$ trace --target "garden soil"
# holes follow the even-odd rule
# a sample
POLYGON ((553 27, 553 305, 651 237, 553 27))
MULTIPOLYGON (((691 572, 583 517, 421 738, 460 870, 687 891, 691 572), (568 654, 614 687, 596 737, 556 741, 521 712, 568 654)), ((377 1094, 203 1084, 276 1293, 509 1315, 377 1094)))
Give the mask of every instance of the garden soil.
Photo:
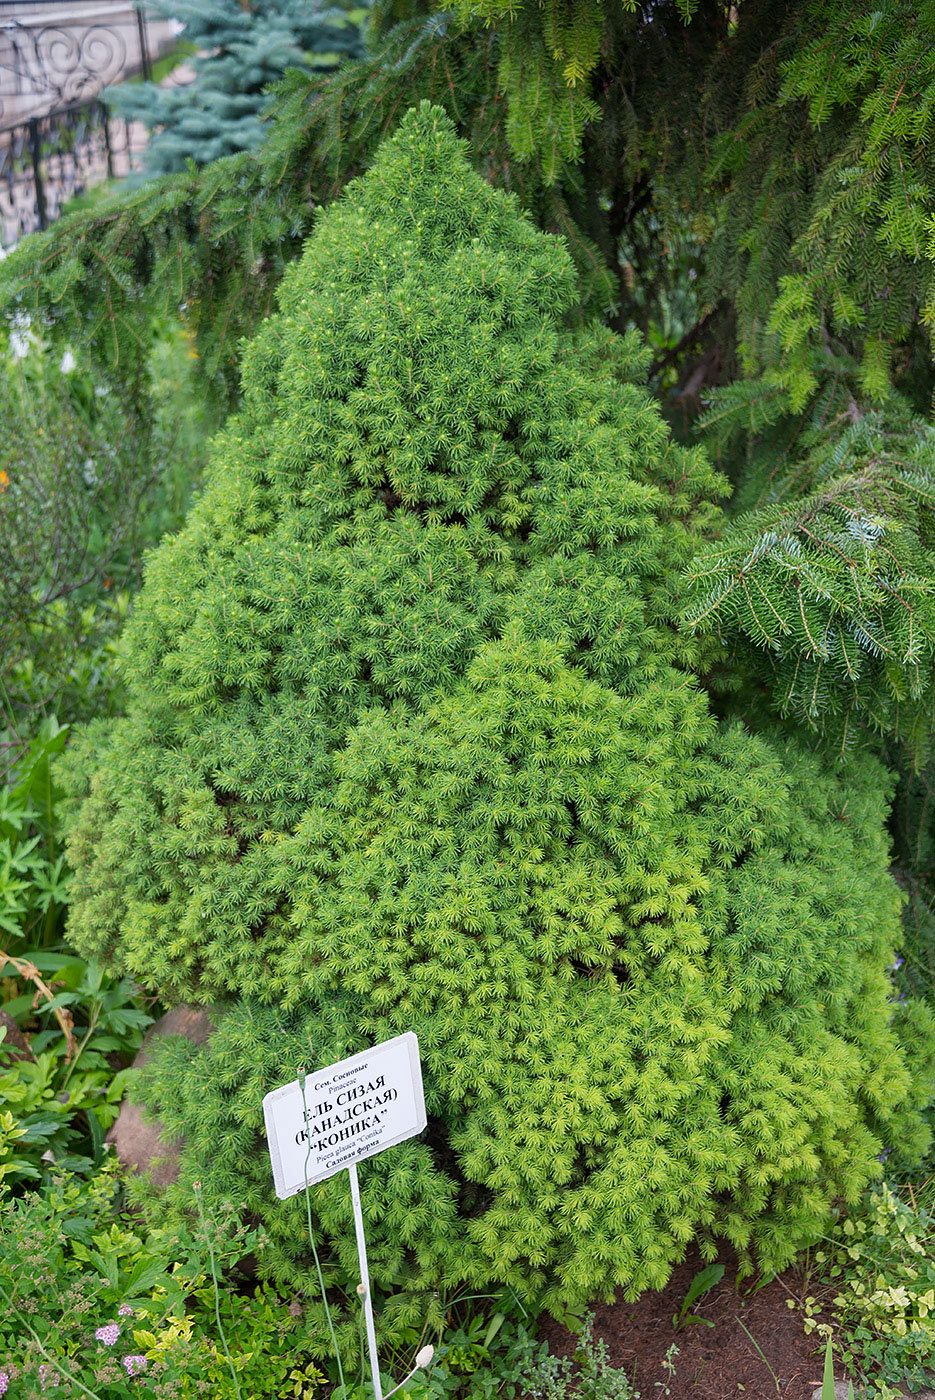
MULTIPOLYGON (((804 1335, 802 1301, 809 1292, 819 1292, 800 1270, 789 1270, 761 1288, 749 1277, 736 1285, 736 1266, 727 1265, 723 1280, 693 1306, 692 1312, 713 1326, 695 1322, 676 1331, 672 1327, 694 1275, 705 1266, 699 1255, 690 1252, 684 1264, 675 1270, 665 1290, 645 1293, 635 1304, 620 1300, 608 1305, 595 1305, 594 1336, 606 1340, 612 1365, 625 1370, 644 1400, 777 1400, 809 1400, 821 1385, 823 1361, 819 1337, 804 1335), (675 1343, 674 1377, 665 1370, 666 1353, 675 1343)), ((574 1349, 574 1338, 558 1323, 550 1322, 544 1333, 553 1351, 568 1356, 574 1349)))

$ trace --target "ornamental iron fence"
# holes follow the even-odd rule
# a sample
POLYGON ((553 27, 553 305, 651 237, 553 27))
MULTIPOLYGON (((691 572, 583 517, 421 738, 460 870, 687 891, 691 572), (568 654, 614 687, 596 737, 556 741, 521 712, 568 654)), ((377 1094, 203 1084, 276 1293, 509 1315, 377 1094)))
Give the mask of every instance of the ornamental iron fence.
POLYGON ((158 52, 173 40, 168 21, 157 20, 153 31, 142 10, 130 0, 0 0, 0 129, 21 125, 31 117, 85 103, 98 96, 103 88, 139 74, 150 77, 153 43, 158 52))
POLYGON ((58 217, 66 201, 106 179, 123 177, 139 168, 148 133, 139 123, 130 123, 114 115, 98 100, 45 114, 0 132, 0 247, 10 247, 27 234, 44 229, 58 217))
POLYGON ((172 27, 164 19, 148 20, 135 0, 0 0, 0 249, 8 247, 57 218, 67 200, 106 178, 123 177, 138 168, 147 137, 143 127, 111 114, 98 99, 102 89, 135 76, 151 77, 151 54, 162 52, 174 42, 172 27))

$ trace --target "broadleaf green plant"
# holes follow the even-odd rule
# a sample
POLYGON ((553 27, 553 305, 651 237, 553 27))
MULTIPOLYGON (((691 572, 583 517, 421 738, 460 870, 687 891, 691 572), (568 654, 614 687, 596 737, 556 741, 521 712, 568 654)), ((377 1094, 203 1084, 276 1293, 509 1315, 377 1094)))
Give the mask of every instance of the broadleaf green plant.
POLYGON ((0 790, 0 951, 48 948, 60 939, 67 894, 68 877, 64 865, 62 834, 57 810, 60 794, 53 772, 54 758, 64 750, 69 726, 60 726, 54 716, 43 721, 31 741, 23 749, 0 790))
POLYGON ((0 1134, 0 1177, 17 1187, 47 1179, 53 1170, 90 1171, 102 1160, 104 1134, 113 1122, 134 1071, 128 1067, 153 1016, 140 1004, 139 989, 129 978, 111 975, 98 963, 83 960, 61 945, 68 893, 56 767, 69 731, 51 718, 43 721, 31 741, 21 744, 18 759, 0 790, 0 1100, 9 1118, 0 1134))
POLYGON ((47 1180, 55 1172, 89 1173, 99 1166, 104 1156, 104 1135, 116 1119, 122 1101, 138 1071, 129 1064, 153 1018, 139 1003, 139 989, 128 979, 111 977, 96 963, 86 963, 69 953, 39 953, 10 964, 0 952, 0 974, 4 974, 4 989, 17 993, 3 1002, 2 1011, 21 1030, 20 1040, 28 1049, 0 1037, 0 1100, 11 1113, 15 1132, 0 1142, 0 1173, 14 1186, 47 1180), (24 966, 30 973, 29 979, 19 970, 24 966))
MULTIPOLYGON (((712 1259, 719 1237, 776 1269, 822 1230, 833 1198, 857 1199, 890 1140, 918 1155, 928 1137, 917 1111, 929 1095, 934 1031, 925 1007, 889 1002, 901 899, 888 871, 887 773, 867 754, 831 767, 792 740, 716 720, 696 676, 709 654, 675 624, 674 582, 714 518, 721 483, 699 451, 677 448, 639 381, 647 360, 635 336, 566 328, 576 283, 570 253, 473 172, 445 114, 424 103, 329 210, 283 283, 279 309, 244 352, 244 406, 218 437, 204 490, 181 532, 154 552, 126 637, 127 717, 91 726, 69 754, 74 795, 72 933, 80 950, 174 998, 212 1003, 217 1030, 204 1049, 169 1043, 146 1072, 148 1100, 186 1145, 173 1203, 189 1209, 196 1179, 207 1203, 232 1196, 267 1222, 273 1240, 261 1266, 284 1283, 307 1279, 301 1201, 275 1202, 262 1136, 262 1094, 296 1074, 407 1028, 420 1035, 430 1129, 367 1165, 361 1190, 375 1277, 398 1299, 460 1280, 578 1307, 595 1295, 661 1286, 693 1237, 712 1259)), ((313 1188, 330 1280, 353 1281, 356 1263, 345 1182, 313 1188)))
MULTIPOLYGON (((835 1290, 830 1303, 836 1325, 835 1341, 844 1365, 872 1394, 891 1395, 900 1390, 930 1386, 935 1378, 935 1219, 932 1212, 932 1182, 928 1182, 918 1191, 897 1192, 887 1184, 875 1186, 858 1208, 839 1218, 825 1243, 813 1256, 824 1283, 835 1290)), ((807 1298, 805 1328, 810 1333, 824 1326, 816 1320, 817 1302, 807 1298)))
POLYGON ((687 1324, 698 1323, 711 1327, 715 1324, 707 1319, 700 1318, 691 1312, 692 1306, 722 1280, 725 1270, 725 1265, 716 1263, 708 1265, 694 1275, 678 1312, 672 1318, 674 1331, 687 1324))

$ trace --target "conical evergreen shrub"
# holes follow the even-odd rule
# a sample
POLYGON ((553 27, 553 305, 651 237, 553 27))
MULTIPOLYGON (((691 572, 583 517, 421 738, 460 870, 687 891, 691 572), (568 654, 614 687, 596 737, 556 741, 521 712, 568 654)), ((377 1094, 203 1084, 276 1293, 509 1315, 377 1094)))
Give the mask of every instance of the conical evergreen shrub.
MULTIPOLYGON (((820 1230, 833 1197, 859 1194, 885 1141, 918 1152, 934 1036, 923 1010, 894 1003, 890 973, 901 898, 887 871, 885 770, 863 757, 831 772, 798 747, 716 722, 694 674, 699 646, 672 626, 671 581, 696 548, 720 485, 700 454, 675 447, 638 379, 644 362, 633 339, 563 329, 575 286, 568 252, 472 172, 444 115, 426 105, 409 115, 362 178, 324 216, 283 286, 280 308, 244 354, 245 407, 218 439, 205 490, 184 529, 155 553, 127 638, 128 715, 88 731, 73 768, 83 800, 72 834, 74 939, 169 997, 214 1003, 219 1030, 205 1049, 170 1044, 149 1073, 149 1100, 187 1142, 178 1200, 199 1176, 206 1198, 230 1194, 267 1220, 274 1239, 263 1266, 279 1277, 305 1278, 299 1202, 276 1203, 262 1135, 262 1094, 295 1074, 407 1028, 420 1036, 431 1125, 425 1135, 371 1161, 361 1173, 375 1279, 388 1292, 464 1281, 542 1291, 553 1304, 661 1284, 691 1238, 725 1238, 776 1267, 820 1230)), ((333 1179, 313 1192, 335 1267, 355 1267, 345 1181, 333 1179)))

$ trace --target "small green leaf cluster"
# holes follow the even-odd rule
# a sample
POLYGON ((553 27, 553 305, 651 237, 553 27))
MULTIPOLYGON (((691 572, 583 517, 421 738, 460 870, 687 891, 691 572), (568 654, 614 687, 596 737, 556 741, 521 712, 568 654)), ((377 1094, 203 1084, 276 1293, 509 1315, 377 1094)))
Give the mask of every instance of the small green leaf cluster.
POLYGON ((573 1356, 560 1358, 550 1354, 542 1358, 529 1377, 526 1393, 534 1400, 639 1400, 639 1396, 625 1370, 611 1366, 606 1342, 601 1338, 595 1339, 593 1334, 594 1314, 589 1312, 582 1321, 573 1356))
MULTIPOLYGON (((838 1346, 849 1373, 863 1375, 873 1395, 894 1395, 896 1387, 929 1385, 935 1377, 931 1361, 935 1352, 935 1222, 929 1209, 919 1201, 903 1199, 884 1183, 871 1192, 859 1209, 844 1216, 837 1224, 827 1244, 813 1256, 829 1284, 837 1290, 832 1303, 838 1330, 838 1346)), ((806 1319, 806 1331, 815 1329, 814 1317, 806 1319)))
POLYGON ((36 954, 28 962, 52 997, 40 996, 32 981, 6 979, 7 987, 26 989, 3 1004, 3 1013, 27 1029, 37 1021, 40 1027, 29 1034, 26 1054, 5 1039, 6 1026, 0 1027, 0 1097, 11 1115, 10 1141, 0 1148, 0 1171, 10 1185, 45 1181, 52 1171, 68 1171, 85 1174, 100 1166, 104 1152, 104 1135, 116 1119, 122 1101, 138 1071, 128 1066, 152 1017, 139 1006, 139 989, 126 978, 110 978, 98 964, 84 962, 69 954, 36 954))
MULTIPOLYGON (((228 1286, 221 1292, 218 1303, 224 1333, 236 1378, 236 1386, 217 1334, 213 1288, 201 1282, 189 1297, 187 1311, 161 1321, 142 1318, 132 1329, 133 1344, 147 1357, 147 1370, 155 1377, 158 1371, 173 1379, 176 1394, 183 1400, 209 1395, 220 1400, 241 1400, 244 1395, 265 1395, 281 1400, 316 1400, 333 1392, 322 1363, 311 1359, 320 1350, 308 1337, 301 1320, 301 1310, 286 1303, 267 1283, 246 1294, 228 1286)), ((131 1393, 147 1395, 145 1382, 134 1386, 131 1393)))
POLYGON ((68 885, 59 815, 60 790, 53 769, 55 756, 63 751, 69 730, 52 718, 43 722, 30 743, 22 749, 18 761, 0 789, 0 946, 14 952, 48 948, 60 938, 68 885))
MULTIPOLYGON (((300 1202, 274 1203, 262 1141, 262 1094, 296 1072, 405 1029, 419 1032, 431 1129, 370 1166, 362 1193, 378 1277, 400 1296, 459 1280, 541 1294, 553 1305, 661 1285, 690 1239, 723 1237, 775 1268, 820 1230, 832 1196, 858 1197, 892 1134, 918 1152, 933 1028, 923 1009, 889 1005, 900 898, 887 870, 884 771, 864 755, 836 774, 793 743, 715 721, 694 672, 705 656, 674 624, 673 580, 713 521, 719 481, 699 451, 677 448, 635 377, 646 365, 635 337, 566 329, 575 276, 568 252, 473 172, 444 114, 423 103, 320 223, 283 285, 280 309, 244 352, 244 406, 219 435, 204 491, 182 531, 154 553, 126 639, 127 717, 91 728, 70 758, 79 808, 71 837, 73 934, 80 948, 171 996, 216 1003, 217 1031, 203 1051, 170 1046, 147 1073, 149 1101, 186 1144, 177 1202, 201 1179, 207 1201, 236 1195, 274 1237, 263 1266, 282 1283, 304 1274, 300 1202)), ((345 1190, 330 1181, 314 1197, 338 1279, 355 1269, 345 1190)))
MULTIPOLYGON (((429 1371, 418 1373, 424 1389, 418 1389, 410 1382, 407 1390, 414 1400, 456 1394, 467 1400, 514 1400, 529 1393, 530 1379, 548 1355, 547 1343, 540 1340, 536 1313, 526 1310, 512 1292, 507 1291, 460 1303, 455 1298, 449 1306, 429 1371)), ((409 1353, 420 1338, 417 1332, 410 1339, 409 1353)))
MULTIPOLYGON (((66 1175, 51 1179, 46 1191, 17 1199, 3 1196, 0 1223, 0 1374, 7 1377, 9 1400, 35 1400, 48 1391, 67 1396, 89 1393, 104 1400, 135 1396, 234 1397, 236 1393, 217 1335, 213 1292, 208 1274, 208 1239, 219 1267, 229 1267, 244 1251, 262 1248, 262 1237, 235 1224, 231 1210, 220 1209, 202 1230, 152 1228, 141 1235, 138 1218, 121 1209, 121 1177, 113 1158, 87 1182, 66 1175)), ((309 1400, 325 1391, 324 1377, 310 1362, 322 1350, 316 1326, 263 1284, 250 1294, 226 1288, 220 1298, 223 1327, 235 1354, 237 1372, 244 1393, 274 1395, 284 1400, 309 1400)))
MULTIPOLYGON (((489 1294, 444 1294, 437 1319, 425 1315, 412 1324, 401 1325, 397 1316, 392 1334, 387 1332, 381 1310, 380 1347, 387 1388, 395 1385, 397 1376, 410 1372, 414 1358, 427 1340, 436 1337, 430 1364, 409 1376, 402 1389, 409 1400, 518 1400, 529 1395, 534 1380, 549 1355, 547 1343, 540 1338, 538 1307, 526 1308, 511 1290, 499 1290, 489 1294)), ((334 1391, 333 1400, 366 1400, 370 1391, 364 1330, 360 1328, 356 1383, 351 1383, 356 1363, 345 1353, 346 1389, 334 1391)))
POLYGON ((117 977, 61 948, 61 931, 69 892, 60 823, 60 792, 53 767, 69 732, 50 719, 22 752, 11 777, 0 790, 0 1097, 5 1109, 0 1124, 0 1178, 17 1187, 47 1180, 52 1170, 88 1173, 102 1161, 104 1134, 113 1122, 134 1071, 126 1068, 152 1018, 139 1004, 139 990, 128 979, 117 977))
POLYGON ((672 1320, 673 1329, 677 1331, 684 1326, 698 1323, 712 1327, 714 1323, 691 1312, 692 1306, 720 1282, 725 1272, 725 1265, 718 1263, 708 1265, 693 1276, 678 1313, 674 1314, 672 1320))

